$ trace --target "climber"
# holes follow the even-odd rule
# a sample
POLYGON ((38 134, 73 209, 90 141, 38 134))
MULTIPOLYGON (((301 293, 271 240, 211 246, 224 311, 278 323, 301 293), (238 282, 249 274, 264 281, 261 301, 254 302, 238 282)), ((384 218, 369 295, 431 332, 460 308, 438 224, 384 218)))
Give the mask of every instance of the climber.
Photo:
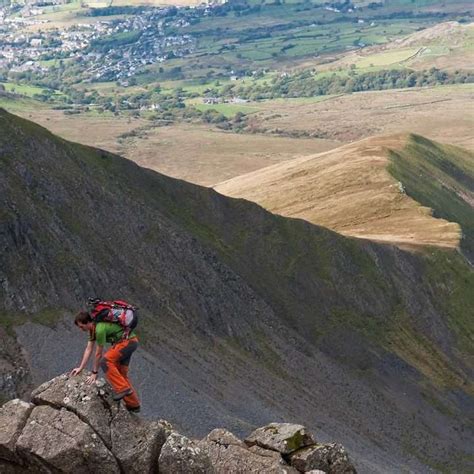
POLYGON ((78 375, 86 366, 97 342, 97 346, 93 366, 92 375, 87 378, 87 383, 92 384, 97 380, 99 364, 103 370, 105 377, 115 392, 113 399, 118 401, 123 399, 128 411, 136 413, 140 412, 140 403, 137 395, 128 378, 128 372, 131 356, 138 346, 138 339, 133 330, 124 338, 124 328, 118 324, 110 322, 94 322, 89 312, 80 312, 76 317, 74 323, 83 331, 89 333, 89 339, 79 367, 73 369, 69 375, 73 376, 78 375), (111 348, 103 354, 105 343, 112 344, 111 348))

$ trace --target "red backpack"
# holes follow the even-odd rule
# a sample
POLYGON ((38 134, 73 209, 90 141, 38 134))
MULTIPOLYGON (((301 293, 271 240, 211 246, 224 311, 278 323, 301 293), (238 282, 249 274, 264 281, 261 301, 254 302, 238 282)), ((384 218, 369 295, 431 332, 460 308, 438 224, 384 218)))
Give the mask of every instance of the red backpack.
POLYGON ((123 338, 128 338, 130 333, 135 329, 138 323, 138 308, 122 300, 107 301, 103 301, 98 298, 89 298, 89 304, 91 307, 89 313, 94 323, 103 322, 108 322, 120 324, 124 331, 123 338))

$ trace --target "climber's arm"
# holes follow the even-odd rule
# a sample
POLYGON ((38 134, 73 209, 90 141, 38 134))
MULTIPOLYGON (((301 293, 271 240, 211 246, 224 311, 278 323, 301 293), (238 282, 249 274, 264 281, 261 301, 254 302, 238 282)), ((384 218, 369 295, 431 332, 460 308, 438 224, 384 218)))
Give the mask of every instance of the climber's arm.
POLYGON ((88 377, 87 382, 87 383, 91 384, 95 382, 97 380, 98 374, 99 365, 102 358, 104 346, 102 345, 97 344, 93 365, 92 375, 88 377))
POLYGON ((75 368, 71 371, 70 375, 74 376, 79 374, 85 367, 86 366, 91 355, 95 344, 95 341, 93 341, 89 340, 86 347, 79 367, 75 368))

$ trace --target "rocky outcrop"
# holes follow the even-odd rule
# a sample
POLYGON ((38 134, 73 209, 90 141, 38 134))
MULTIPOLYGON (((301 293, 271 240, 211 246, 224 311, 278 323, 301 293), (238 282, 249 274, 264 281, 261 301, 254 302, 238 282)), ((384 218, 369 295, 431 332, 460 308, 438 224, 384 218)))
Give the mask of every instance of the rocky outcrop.
POLYGON ((292 473, 296 473, 299 471, 290 467, 284 460, 279 452, 261 448, 257 446, 249 447, 230 432, 223 429, 215 429, 199 442, 198 446, 202 448, 210 458, 216 474, 224 474, 232 472, 259 473, 263 472, 277 474, 292 473))
MULTIPOLYGON (((348 455, 343 446, 334 443, 324 444, 317 444, 312 434, 308 432, 304 426, 287 423, 272 423, 256 430, 245 439, 245 443, 250 446, 252 450, 258 449, 259 451, 272 450, 280 453, 283 459, 297 472, 323 472, 329 474, 355 474, 356 470, 350 461, 348 455)), ((283 471, 270 471, 274 473, 283 471)))
POLYGON ((109 474, 119 472, 119 465, 113 454, 109 451, 98 435, 90 426, 83 422, 73 413, 63 408, 58 410, 48 406, 37 406, 33 410, 16 443, 16 451, 29 467, 35 467, 38 472, 63 472, 86 473, 96 471, 109 474))
POLYGON ((244 441, 250 446, 258 445, 263 448, 277 451, 283 454, 288 454, 300 448, 315 444, 314 438, 306 430, 304 426, 287 423, 272 423, 264 427, 259 428, 252 433, 244 441))
POLYGON ((61 375, 37 388, 32 394, 32 404, 16 400, 6 403, 0 410, 0 462, 3 470, 28 470, 41 473, 60 472, 86 473, 91 472, 118 473, 151 473, 157 471, 157 460, 162 447, 171 430, 170 424, 163 421, 146 421, 127 412, 120 404, 113 401, 109 388, 102 379, 93 385, 86 384, 86 375, 72 377, 61 375))
POLYGON ((32 394, 32 404, 17 399, 6 403, 0 409, 0 471, 7 473, 33 472, 38 473, 82 473, 97 472, 113 474, 117 473, 204 474, 251 473, 296 474, 300 472, 315 472, 331 474, 347 474, 356 472, 342 446, 334 444, 322 445, 316 444, 313 437, 304 426, 285 423, 272 423, 253 432, 244 442, 225 429, 216 429, 200 440, 193 440, 173 430, 171 424, 165 421, 148 421, 128 412, 118 403, 113 401, 110 388, 102 379, 92 385, 87 384, 86 374, 74 377, 61 375, 38 387, 32 394))
POLYGON ((197 474, 206 473, 213 474, 215 471, 209 457, 197 444, 197 443, 178 433, 172 432, 163 446, 159 458, 159 472, 163 474, 174 474, 178 472, 181 474, 197 474))
POLYGON ((26 423, 30 414, 34 407, 33 405, 17 399, 5 403, 0 412, 0 420, 1 424, 0 435, 0 459, 13 462, 20 462, 20 459, 16 452, 15 448, 18 437, 26 423))
POLYGON ((332 443, 323 445, 314 445, 298 450, 290 455, 290 459, 291 465, 295 467, 301 472, 313 472, 313 470, 321 470, 329 474, 351 474, 355 473, 355 469, 349 460, 347 453, 343 447, 339 444, 332 443))
POLYGON ((136 416, 132 416, 127 412, 120 409, 113 419, 110 426, 112 443, 111 450, 126 473, 144 473, 152 471, 156 471, 156 461, 162 448, 166 441, 172 428, 170 424, 164 421, 153 421, 144 423, 143 420, 136 416))

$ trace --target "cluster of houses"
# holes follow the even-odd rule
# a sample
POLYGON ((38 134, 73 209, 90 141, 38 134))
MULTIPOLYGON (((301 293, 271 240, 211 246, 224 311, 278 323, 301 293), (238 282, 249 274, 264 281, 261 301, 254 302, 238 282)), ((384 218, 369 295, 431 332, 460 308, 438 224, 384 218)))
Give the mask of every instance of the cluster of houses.
POLYGON ((5 14, 5 7, 0 12, 0 68, 15 72, 31 71, 36 72, 48 72, 48 59, 63 59, 81 57, 94 39, 110 34, 114 30, 108 22, 99 22, 92 24, 81 24, 65 30, 53 29, 36 29, 32 30, 24 27, 40 23, 36 20, 32 20, 19 16, 12 18, 5 14))
MULTIPOLYGON (((189 25, 185 18, 170 14, 175 7, 146 9, 138 15, 132 15, 118 19, 77 24, 67 29, 46 28, 42 30, 38 28, 24 28, 43 22, 36 16, 30 16, 33 8, 39 8, 33 3, 24 6, 19 12, 15 9, 15 15, 11 15, 11 7, 0 7, 0 69, 6 69, 12 72, 32 71, 38 73, 45 72, 55 63, 51 59, 73 60, 84 65, 82 80, 91 81, 126 81, 144 66, 164 61, 172 57, 181 57, 195 51, 196 41, 191 35, 181 34, 166 35, 164 26, 172 26, 179 29, 189 25), (131 42, 123 41, 128 34, 131 42), (117 38, 117 47, 114 47, 114 38, 117 38), (107 37, 113 40, 107 43, 107 37)), ((206 4, 193 10, 205 16, 211 7, 206 4)))

